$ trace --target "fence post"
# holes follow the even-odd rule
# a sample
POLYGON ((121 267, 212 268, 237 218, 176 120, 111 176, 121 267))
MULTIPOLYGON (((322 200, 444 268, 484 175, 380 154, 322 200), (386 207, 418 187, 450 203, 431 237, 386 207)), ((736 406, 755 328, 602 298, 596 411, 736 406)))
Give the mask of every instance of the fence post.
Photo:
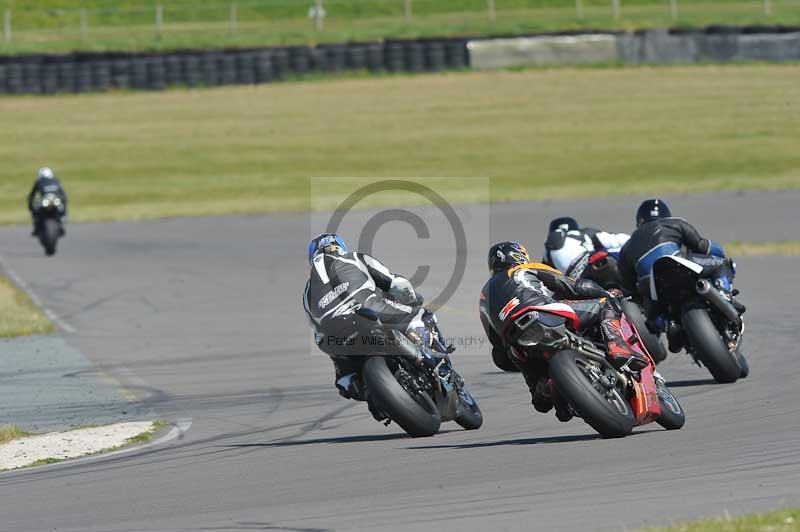
POLYGON ((678 7, 677 0, 670 0, 669 2, 670 10, 670 14, 672 19, 677 19, 678 17, 678 7))
POLYGON ((772 9, 771 0, 763 0, 763 11, 765 16, 771 16, 772 14, 772 9))
POLYGON ((233 34, 237 33, 238 27, 238 7, 236 2, 232 2, 230 6, 230 30, 233 34))
POLYGON ((411 22, 412 16, 411 0, 404 0, 404 17, 406 22, 411 22))
POLYGON ((583 9, 582 0, 575 0, 576 15, 578 19, 583 19, 584 15, 583 9))
POLYGON ((155 10, 155 26, 156 36, 161 39, 163 28, 163 4, 157 4, 155 10))
POLYGON ((488 17, 491 22, 495 22, 496 19, 495 4, 494 0, 487 0, 487 7, 488 17))
POLYGON ((3 27, 4 39, 5 44, 10 45, 12 41, 12 13, 10 9, 6 9, 4 13, 4 23, 3 27))
POLYGON ((614 19, 618 19, 620 15, 620 0, 612 0, 611 6, 612 16, 614 19))
POLYGON ((87 12, 86 8, 80 8, 80 27, 81 39, 85 42, 88 38, 88 23, 87 12))
POLYGON ((315 0, 315 8, 314 15, 315 29, 318 31, 322 31, 323 27, 323 9, 322 0, 315 0))

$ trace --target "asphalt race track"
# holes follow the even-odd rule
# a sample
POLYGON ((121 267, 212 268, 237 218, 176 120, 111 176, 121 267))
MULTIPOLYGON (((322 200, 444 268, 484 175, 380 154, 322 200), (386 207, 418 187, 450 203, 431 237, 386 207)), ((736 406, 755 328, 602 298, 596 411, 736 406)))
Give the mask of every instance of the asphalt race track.
MULTIPOLYGON (((793 258, 739 259, 738 286, 748 307, 745 347, 752 367, 751 377, 731 385, 717 385, 685 355, 672 355, 661 367, 688 414, 685 428, 671 433, 649 424, 623 440, 602 440, 579 419, 566 424, 534 411, 520 375, 496 372, 478 322, 477 297, 486 275, 484 256, 491 239, 521 239, 538 255, 548 219, 560 214, 576 214, 582 223, 628 231, 640 198, 469 206, 457 209, 471 236, 466 271, 458 290, 438 313, 445 334, 465 340, 453 359, 484 411, 484 428, 467 433, 451 422, 435 437, 410 440, 397 426, 376 424, 362 404, 340 398, 332 385, 332 367, 325 357, 314 352, 300 297, 307 273, 305 254, 309 233, 322 231, 318 215, 296 214, 73 225, 57 256, 48 260, 24 227, 0 228, 3 258, 74 331, 63 338, 169 422, 192 418, 191 428, 179 439, 128 454, 0 474, 0 530, 159 530, 620 530, 708 515, 763 510, 800 503, 800 368, 797 351, 800 273, 793 258)), ((796 239, 798 191, 670 197, 673 212, 695 221, 704 233, 720 241, 796 239)), ((421 290, 430 300, 448 280, 453 263, 450 250, 416 238, 411 229, 395 222, 379 230, 374 253, 398 272, 410 275, 420 263, 434 266, 421 290)), ((341 232, 347 237, 374 212, 353 212, 341 232)))

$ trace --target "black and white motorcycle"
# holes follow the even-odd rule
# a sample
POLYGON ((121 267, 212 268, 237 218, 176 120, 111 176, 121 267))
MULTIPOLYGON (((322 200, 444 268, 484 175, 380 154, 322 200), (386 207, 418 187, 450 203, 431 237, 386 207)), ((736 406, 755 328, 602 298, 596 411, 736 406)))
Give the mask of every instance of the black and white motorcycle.
POLYGON ((46 255, 51 256, 55 254, 57 246, 58 239, 64 235, 62 220, 65 210, 64 202, 56 193, 46 193, 39 199, 37 207, 35 210, 35 233, 44 249, 46 255))

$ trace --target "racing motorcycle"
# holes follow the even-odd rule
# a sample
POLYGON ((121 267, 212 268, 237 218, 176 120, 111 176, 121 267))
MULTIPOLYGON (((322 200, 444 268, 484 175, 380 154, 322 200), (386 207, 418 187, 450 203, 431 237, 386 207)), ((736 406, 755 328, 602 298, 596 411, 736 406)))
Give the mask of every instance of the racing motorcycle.
POLYGON ((44 249, 46 255, 51 256, 55 254, 58 240, 64 233, 61 220, 64 214, 65 207, 62 200, 57 194, 51 193, 46 193, 40 198, 36 212, 36 222, 35 233, 44 249))
POLYGON ((582 335, 576 332, 579 322, 577 315, 569 306, 559 303, 551 303, 539 306, 528 306, 515 316, 505 332, 507 341, 514 347, 515 357, 540 357, 547 362, 548 374, 560 399, 566 402, 574 415, 581 418, 601 435, 608 438, 623 437, 631 433, 634 427, 654 422, 669 430, 679 429, 685 424, 685 414, 680 404, 668 388, 663 378, 655 372, 655 363, 647 352, 635 326, 623 314, 621 320, 623 336, 630 347, 648 360, 649 364, 638 372, 627 365, 618 370, 608 361, 606 345, 599 330, 591 330, 582 335))
POLYGON ((691 255, 687 258, 674 255, 660 257, 654 262, 650 279, 650 296, 670 325, 671 331, 698 365, 703 364, 717 382, 728 383, 748 376, 749 366, 741 347, 744 325, 743 314, 746 308, 735 299, 740 292, 733 288, 732 281, 736 265, 729 259, 722 261, 704 256, 691 255))
POLYGON ((376 419, 384 419, 387 426, 392 420, 413 437, 429 436, 437 433, 442 422, 454 421, 465 429, 474 431, 482 425, 483 417, 479 406, 466 388, 464 380, 454 369, 449 355, 452 351, 436 340, 430 350, 437 364, 426 363, 419 346, 399 331, 385 328, 376 314, 370 310, 362 308, 355 312, 371 323, 370 337, 376 345, 375 352, 366 359, 361 369, 361 374, 370 406, 376 419))

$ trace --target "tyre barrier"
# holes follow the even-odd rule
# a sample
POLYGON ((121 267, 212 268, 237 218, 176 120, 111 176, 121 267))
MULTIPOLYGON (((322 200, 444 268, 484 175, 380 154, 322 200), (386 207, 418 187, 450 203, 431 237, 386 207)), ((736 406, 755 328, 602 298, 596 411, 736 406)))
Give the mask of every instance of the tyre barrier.
MULTIPOLYGON (((85 53, 66 55, 40 55, 0 56, 0 93, 11 94, 105 91, 113 89, 160 90, 170 86, 198 87, 237 84, 261 84, 313 73, 335 73, 366 70, 372 72, 416 72, 487 67, 474 50, 498 40, 458 38, 399 40, 233 50, 196 51, 190 50, 165 53, 85 53)), ((622 64, 659 63, 687 63, 699 61, 800 61, 800 27, 758 26, 734 27, 717 25, 702 29, 676 28, 665 30, 645 30, 632 33, 604 33, 612 42, 613 54, 622 64)), ((547 35, 527 36, 547 40, 547 35)))

